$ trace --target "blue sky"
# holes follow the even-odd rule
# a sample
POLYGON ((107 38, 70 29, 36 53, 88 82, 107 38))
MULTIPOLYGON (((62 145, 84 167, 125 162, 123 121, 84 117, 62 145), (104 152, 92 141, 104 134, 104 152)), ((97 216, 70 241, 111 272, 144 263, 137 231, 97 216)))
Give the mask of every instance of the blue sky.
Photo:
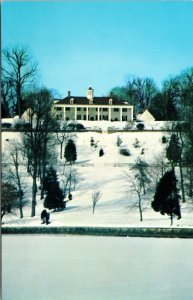
POLYGON ((162 81, 172 75, 176 75, 188 67, 193 66, 193 2, 169 2, 91 1, 83 2, 79 1, 65 2, 3 2, 2 7, 2 48, 19 45, 28 46, 39 65, 39 71, 41 75, 41 81, 46 87, 56 89, 61 96, 65 96, 70 89, 73 95, 84 95, 89 85, 94 88, 96 96, 107 95, 112 87, 125 85, 129 75, 153 78, 159 87, 162 81))

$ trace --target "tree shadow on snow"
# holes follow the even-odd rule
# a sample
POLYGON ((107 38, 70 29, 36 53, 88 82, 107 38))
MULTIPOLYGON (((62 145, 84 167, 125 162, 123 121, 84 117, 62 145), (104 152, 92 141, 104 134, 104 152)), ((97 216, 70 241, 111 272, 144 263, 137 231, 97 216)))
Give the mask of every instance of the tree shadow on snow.
POLYGON ((79 209, 79 206, 67 206, 63 212, 71 210, 75 210, 79 209))

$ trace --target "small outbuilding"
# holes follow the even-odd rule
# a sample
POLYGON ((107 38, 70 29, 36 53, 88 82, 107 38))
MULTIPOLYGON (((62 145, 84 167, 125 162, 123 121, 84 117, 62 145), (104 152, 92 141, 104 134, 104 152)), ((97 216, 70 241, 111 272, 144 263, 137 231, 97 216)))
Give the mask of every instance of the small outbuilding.
POLYGON ((142 121, 155 121, 155 120, 154 116, 150 113, 148 109, 145 109, 142 113, 137 115, 137 120, 142 121))

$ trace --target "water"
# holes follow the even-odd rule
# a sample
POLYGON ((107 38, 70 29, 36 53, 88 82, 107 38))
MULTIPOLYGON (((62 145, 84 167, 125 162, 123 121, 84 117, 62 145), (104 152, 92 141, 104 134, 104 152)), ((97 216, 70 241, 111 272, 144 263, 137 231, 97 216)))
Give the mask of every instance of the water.
POLYGON ((60 235, 2 235, 2 286, 3 300, 113 300, 126 300, 130 299, 149 300, 171 300, 193 299, 193 239, 160 239, 152 238, 106 237, 70 236, 60 235))

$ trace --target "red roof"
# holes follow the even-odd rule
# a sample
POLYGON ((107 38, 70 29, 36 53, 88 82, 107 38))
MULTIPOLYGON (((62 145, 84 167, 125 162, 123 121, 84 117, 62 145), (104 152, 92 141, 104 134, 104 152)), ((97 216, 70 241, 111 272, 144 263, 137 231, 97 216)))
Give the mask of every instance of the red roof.
MULTIPOLYGON (((65 99, 56 100, 55 104, 61 104, 70 105, 70 99, 74 99, 74 104, 83 105, 88 105, 90 101, 88 98, 84 97, 75 96, 72 96, 68 97, 63 98, 65 99)), ((93 105, 109 105, 109 100, 112 98, 108 97, 94 97, 93 100, 93 105)), ((113 99, 112 105, 128 105, 128 103, 126 102, 120 101, 113 99)))

